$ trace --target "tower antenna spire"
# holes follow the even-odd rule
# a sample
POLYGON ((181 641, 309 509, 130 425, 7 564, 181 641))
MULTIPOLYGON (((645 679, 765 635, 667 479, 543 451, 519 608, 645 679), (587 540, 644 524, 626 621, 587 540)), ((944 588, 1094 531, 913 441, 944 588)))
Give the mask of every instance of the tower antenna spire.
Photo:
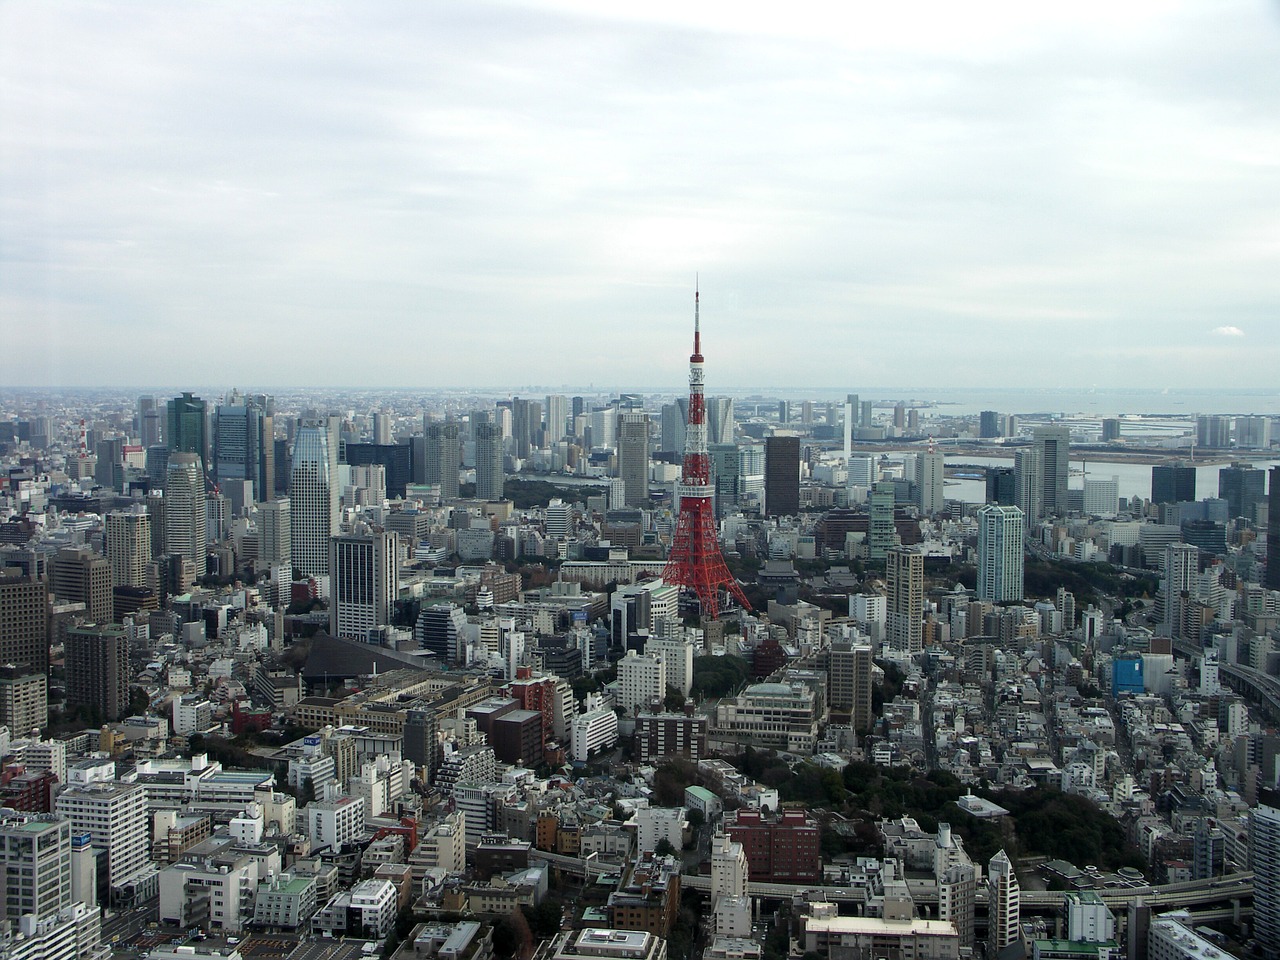
POLYGON ((725 563, 720 547, 714 511, 704 391, 703 357, 700 348, 700 290, 695 278, 695 333, 694 352, 690 359, 689 395, 681 480, 677 488, 677 523, 663 578, 666 583, 684 588, 686 600, 694 602, 704 619, 715 620, 720 612, 722 592, 745 609, 751 609, 746 596, 725 563))
POLYGON ((694 355, 700 355, 700 298, 699 275, 695 272, 695 332, 694 355))

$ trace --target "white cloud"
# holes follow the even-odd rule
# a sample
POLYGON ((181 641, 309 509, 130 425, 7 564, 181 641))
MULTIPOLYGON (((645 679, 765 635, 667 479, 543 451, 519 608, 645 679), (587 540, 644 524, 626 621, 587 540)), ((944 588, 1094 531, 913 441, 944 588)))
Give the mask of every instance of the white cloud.
POLYGON ((1246 335, 1240 327, 1227 325, 1218 327, 1213 329, 1212 333, 1219 336, 1228 337, 1243 337, 1246 335))
POLYGON ((481 386, 580 380, 639 386, 683 383, 694 273, 702 271, 703 320, 713 385, 892 385, 919 381, 922 348, 947 357, 927 370, 938 386, 988 385, 994 353, 1008 386, 1074 384, 1081 369, 1134 384, 1269 384, 1280 337, 1268 314, 1280 293, 1280 236, 1267 212, 1280 207, 1280 181, 1270 160, 1280 145, 1280 61, 1272 55, 1280 22, 1254 1, 949 5, 828 19, 829 5, 805 4, 783 16, 766 5, 602 4, 571 0, 179 5, 141 0, 122 18, 109 4, 0 3, 0 164, 0 384, 212 383, 273 385, 378 382, 481 386), (1219 318, 1221 337, 1252 330, 1249 356, 1203 352, 1204 316, 1219 318), (1134 363, 1124 349, 1158 341, 1173 352, 1158 364, 1134 363))

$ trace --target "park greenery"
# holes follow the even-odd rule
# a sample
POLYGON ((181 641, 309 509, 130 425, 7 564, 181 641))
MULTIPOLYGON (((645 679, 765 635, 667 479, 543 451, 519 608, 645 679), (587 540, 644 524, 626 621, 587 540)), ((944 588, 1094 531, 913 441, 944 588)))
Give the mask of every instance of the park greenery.
MULTIPOLYGON (((883 768, 866 762, 852 762, 841 771, 809 761, 791 762, 772 751, 749 748, 732 760, 738 769, 761 784, 777 789, 782 806, 800 806, 814 811, 824 822, 823 849, 827 857, 843 854, 872 855, 881 853, 876 821, 911 817, 927 832, 935 832, 940 822, 949 822, 975 862, 985 863, 1003 847, 1012 857, 1036 855, 1082 864, 1097 864, 1106 869, 1147 866, 1139 853, 1127 840, 1120 823, 1087 798, 1051 789, 981 791, 982 795, 1011 811, 1007 817, 981 820, 963 811, 956 802, 968 789, 951 773, 937 770, 924 774, 906 767, 883 768)), ((653 783, 658 802, 666 806, 682 802, 684 787, 700 782, 696 765, 684 761, 670 761, 659 767, 653 783)))
POLYGON ((718 698, 730 695, 742 686, 751 673, 751 664, 743 658, 732 656, 702 656, 694 659, 692 693, 695 698, 718 698))

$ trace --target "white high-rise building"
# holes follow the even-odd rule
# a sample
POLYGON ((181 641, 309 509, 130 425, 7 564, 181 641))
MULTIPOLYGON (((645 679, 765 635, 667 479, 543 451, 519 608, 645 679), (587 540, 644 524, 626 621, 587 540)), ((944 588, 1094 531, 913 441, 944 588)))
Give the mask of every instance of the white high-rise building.
POLYGON ((113 587, 122 586, 142 588, 147 586, 147 569, 152 559, 151 542, 151 520, 144 507, 133 511, 108 513, 105 519, 105 553, 111 569, 111 582, 113 587))
POLYGON ((330 539, 337 529, 339 514, 339 493, 335 476, 331 470, 330 431, 327 426, 310 422, 300 427, 295 440, 289 484, 290 552, 295 575, 320 577, 329 574, 330 539))
POLYGON ((665 698, 667 681, 666 663, 662 657, 653 655, 637 655, 633 650, 617 664, 618 684, 618 702, 627 716, 633 716, 641 709, 647 709, 654 700, 660 702, 665 698))
POLYGON ((544 411, 546 419, 546 439, 548 444, 553 444, 563 438, 566 434, 569 411, 569 403, 568 398, 562 395, 547 395, 545 398, 544 411))
POLYGON ((921 514, 928 516, 943 510, 945 500, 944 491, 944 456, 941 452, 931 451, 916 455, 916 477, 918 505, 921 514))
POLYGON ((1260 799, 1257 807, 1250 811, 1248 837, 1249 865, 1254 874, 1254 934, 1267 957, 1280 956, 1280 795, 1267 790, 1260 799))
POLYGON ((1024 595, 1024 514, 1018 507, 989 504, 978 510, 978 554, 977 595, 979 600, 992 602, 1021 601, 1024 595))
POLYGON ((711 851, 711 879, 710 898, 713 911, 720 897, 743 897, 747 896, 749 874, 744 845, 720 834, 712 838, 711 851))
POLYGON ((1172 637, 1180 635, 1183 608, 1186 599, 1195 600, 1196 583, 1199 570, 1199 549, 1193 545, 1179 542, 1170 544, 1165 549, 1164 575, 1161 586, 1164 613, 1162 635, 1172 637))
POLYGON ((1084 482, 1083 495, 1083 512, 1090 516, 1110 517, 1117 513, 1119 504, 1119 481, 1117 475, 1106 479, 1087 478, 1084 482))
POLYGON ((113 893, 148 869, 149 833, 146 791, 142 785, 108 781, 68 787, 59 794, 55 803, 56 812, 70 821, 73 834, 89 833, 93 850, 98 851, 100 870, 106 869, 108 886, 113 893))
POLYGON ((1013 865, 1002 848, 988 863, 988 921, 990 949, 989 955, 993 956, 1000 950, 1017 941, 1019 933, 1020 913, 1020 887, 1013 865))
POLYGON ((876 480, 876 471, 874 458, 866 456, 852 456, 847 459, 848 469, 847 485, 860 487, 868 490, 876 480))
POLYGON ((1114 939, 1115 929, 1114 917, 1100 895, 1093 890, 1078 892, 1069 892, 1064 895, 1064 905, 1067 916, 1068 940, 1078 942, 1105 943, 1114 939))
POLYGON ((172 452, 168 461, 164 502, 165 521, 164 526, 166 552, 171 555, 179 555, 192 561, 197 579, 206 574, 206 504, 204 476, 200 457, 194 453, 172 452))
POLYGON ((665 666, 667 685, 673 687, 686 697, 690 695, 693 679, 694 645, 682 636, 673 638, 656 638, 651 636, 645 646, 645 652, 661 657, 665 666))
POLYGON ((390 623, 398 588, 398 536, 391 532, 376 532, 366 535, 344 535, 331 538, 330 568, 330 632, 332 636, 365 641, 371 629, 390 623))

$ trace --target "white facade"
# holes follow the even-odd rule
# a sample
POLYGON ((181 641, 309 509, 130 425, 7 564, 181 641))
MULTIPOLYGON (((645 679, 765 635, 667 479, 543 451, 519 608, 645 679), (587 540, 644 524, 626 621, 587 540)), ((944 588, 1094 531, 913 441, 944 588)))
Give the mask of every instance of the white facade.
POLYGON ((942 510, 944 505, 944 456, 941 452, 932 451, 916 455, 916 481, 918 494, 918 505, 922 515, 931 515, 942 510))
POLYGON ((979 510, 977 514, 979 536, 978 541, 977 595, 979 600, 991 602, 1020 601, 1024 595, 1024 514, 1018 507, 989 504, 979 510))
POLYGON ((1017 941, 1019 933, 1020 911, 1020 887, 1013 866, 1006 853, 1002 849, 990 861, 988 867, 988 883, 989 939, 992 950, 997 951, 1017 941))
POLYGON ((662 840, 667 840, 676 852, 681 849, 683 842, 683 831, 687 825, 686 813, 683 808, 666 808, 646 807, 637 810, 636 815, 638 852, 643 853, 653 852, 662 840))
MULTIPOLYGON (((743 845, 724 836, 718 835, 712 838, 711 851, 711 885, 710 896, 714 907, 722 897, 747 897, 748 865, 743 845)), ((719 935, 738 935, 721 931, 716 930, 719 935)))
POLYGON ((1119 492, 1119 478, 1114 476, 1108 479, 1096 479, 1086 478, 1084 482, 1083 495, 1083 509, 1085 514, 1092 516, 1114 516, 1118 510, 1119 492))
POLYGON ((212 723, 212 703, 202 695, 195 694, 180 697, 173 701, 173 730, 176 735, 186 736, 207 730, 212 723))
POLYGON ((650 655, 638 655, 633 650, 618 663, 618 702, 627 716, 633 716, 641 709, 647 709, 654 701, 661 703, 666 694, 667 676, 665 660, 660 656, 650 655))
POLYGON ((206 574, 206 523, 205 483, 201 458, 194 453, 172 452, 168 463, 164 499, 164 530, 166 550, 170 555, 179 555, 193 562, 196 579, 206 574))
POLYGON ((659 639, 651 637, 646 643, 645 651, 662 658, 665 666, 665 681, 667 685, 676 688, 683 696, 688 697, 691 691, 693 679, 693 663, 695 656, 694 645, 682 638, 674 639, 659 639))
POLYGON ((1115 922, 1112 913, 1098 894, 1092 891, 1076 893, 1067 893, 1064 898, 1067 917, 1068 940, 1082 942, 1104 942, 1113 940, 1115 933, 1115 922))
POLYGON ((584 760, 596 753, 612 747, 618 740, 618 719, 614 710, 600 707, 574 717, 571 726, 571 753, 575 759, 584 760))
POLYGON ((307 824, 307 832, 311 840, 313 850, 326 847, 336 851, 345 843, 352 843, 362 838, 364 833, 364 801, 358 797, 342 797, 329 801, 314 801, 303 809, 307 824))
POLYGON ((109 886, 114 890, 147 869, 149 844, 147 799, 143 787, 135 784, 109 783, 95 783, 68 787, 58 795, 55 806, 57 813, 71 821, 73 833, 90 833, 92 847, 105 855, 109 886))
POLYGON ((252 919, 258 882, 258 860, 248 856, 235 859, 221 858, 200 863, 181 862, 161 870, 159 878, 159 920, 185 926, 198 915, 203 918, 206 907, 209 929, 237 934, 252 919))

